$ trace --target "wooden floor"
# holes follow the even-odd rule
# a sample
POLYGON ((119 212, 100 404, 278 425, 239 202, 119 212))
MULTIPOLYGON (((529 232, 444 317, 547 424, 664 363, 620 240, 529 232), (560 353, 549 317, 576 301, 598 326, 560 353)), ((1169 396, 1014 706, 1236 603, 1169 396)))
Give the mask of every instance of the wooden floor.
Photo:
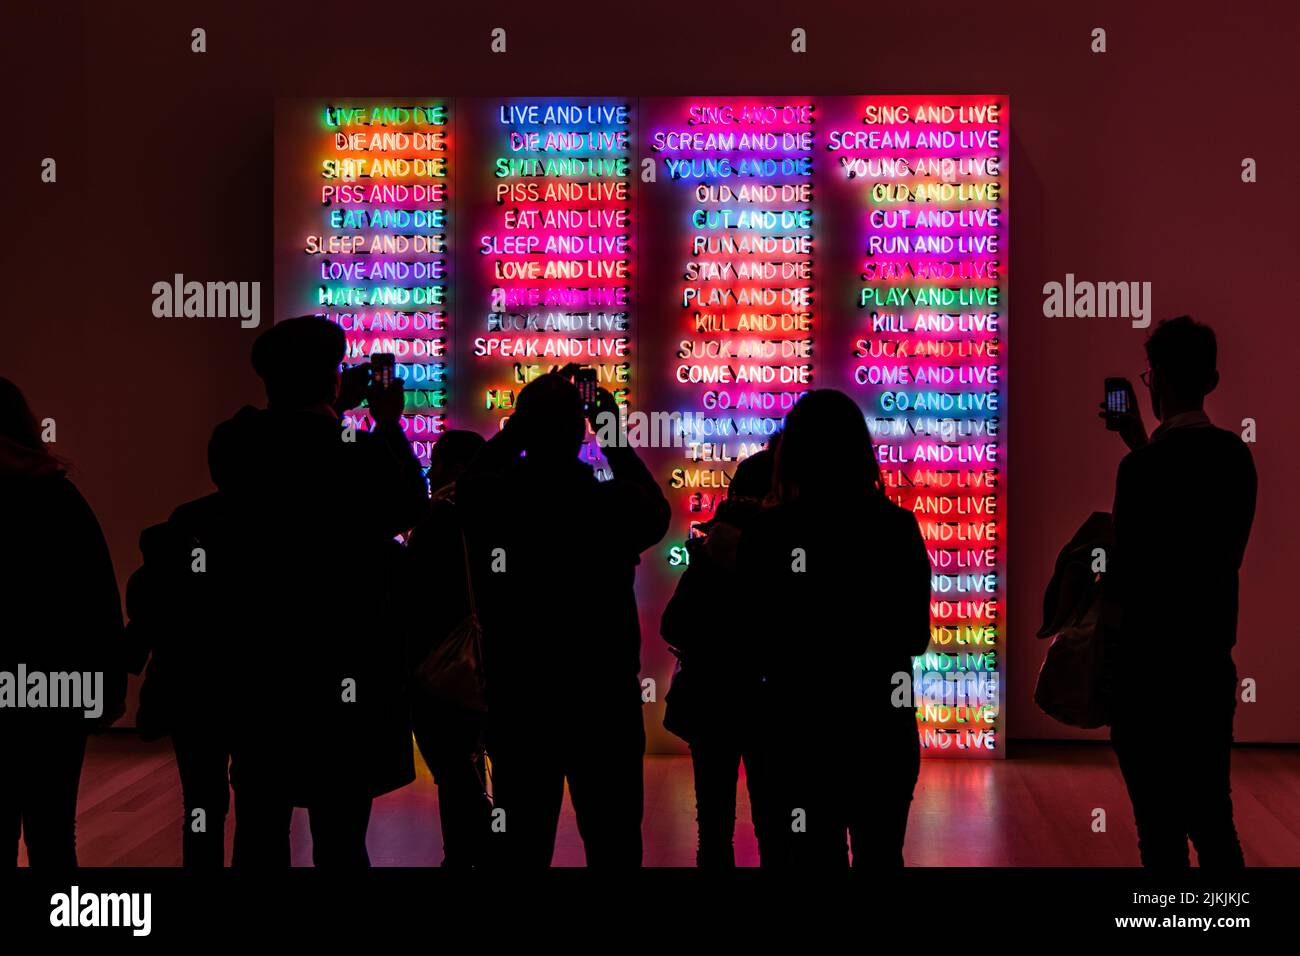
MULTIPOLYGON (((912 866, 1071 866, 1136 865, 1138 861, 1131 812, 1113 755, 1107 745, 1015 743, 1012 758, 1004 761, 925 760, 910 819, 905 857, 912 866), (1106 810, 1106 832, 1092 832, 1093 809, 1106 810)), ((80 863, 93 866, 179 866, 181 803, 175 766, 168 743, 143 744, 130 735, 115 734, 92 738, 81 783, 78 826, 80 863)), ((1300 866, 1300 749, 1250 747, 1235 751, 1233 773, 1236 820, 1249 865, 1300 866)), ((441 855, 436 792, 426 768, 417 759, 419 778, 410 786, 376 801, 368 841, 373 863, 380 866, 436 866, 441 855)), ((649 866, 691 866, 694 860, 694 810, 690 762, 686 757, 646 757, 645 864, 649 866)), ((555 865, 582 865, 585 858, 567 799, 555 855, 555 865)), ((755 865, 757 855, 742 785, 737 834, 737 859, 743 865, 755 865)), ((296 865, 310 865, 310 840, 303 811, 296 811, 292 852, 296 865)))

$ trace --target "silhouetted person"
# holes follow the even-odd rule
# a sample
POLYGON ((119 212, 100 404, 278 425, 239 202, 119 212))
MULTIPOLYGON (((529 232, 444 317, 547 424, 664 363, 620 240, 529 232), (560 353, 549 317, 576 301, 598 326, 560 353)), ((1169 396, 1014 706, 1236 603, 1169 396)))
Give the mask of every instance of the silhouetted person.
MULTIPOLYGON (((491 835, 507 864, 546 867, 551 860, 566 778, 589 866, 639 866, 641 861, 643 723, 640 681, 640 634, 633 584, 640 553, 664 537, 671 510, 656 482, 632 449, 611 445, 604 450, 614 477, 602 483, 577 456, 585 434, 583 406, 576 386, 554 373, 538 377, 520 392, 513 414, 457 482, 457 496, 469 528, 478 604, 483 626, 489 712, 488 751, 492 762, 494 803, 505 830, 491 835)), ((613 400, 603 389, 591 412, 616 412, 613 400)))
POLYGON ((1148 368, 1143 375, 1159 425, 1148 440, 1138 410, 1120 420, 1118 430, 1132 450, 1119 465, 1113 510, 1117 545, 1108 581, 1123 612, 1120 634, 1107 647, 1107 668, 1114 695, 1109 704, 1113 742, 1134 808, 1143 865, 1188 867, 1190 837, 1202 867, 1241 867, 1244 860, 1233 822, 1230 788, 1230 757, 1238 678, 1231 652, 1236 639, 1238 575, 1254 515, 1257 482, 1251 454, 1240 436, 1214 426, 1204 411, 1204 399, 1218 384, 1216 339, 1211 329, 1184 316, 1161 322, 1146 342, 1148 368), (1190 724, 1179 721, 1179 714, 1195 714, 1190 724))
POLYGON ((124 676, 121 665, 121 603, 109 552, 96 516, 41 438, 40 429, 19 389, 7 379, 0 378, 0 583, 0 605, 6 618, 0 632, 0 787, 0 822, 7 830, 11 865, 17 865, 18 839, 25 839, 31 867, 68 869, 77 865, 75 828, 78 790, 88 731, 111 724, 123 712, 124 676), (54 700, 51 695, 59 674, 91 675, 81 683, 81 701, 54 700), (33 696, 32 675, 41 675, 46 697, 33 696), (94 673, 102 674, 96 691, 94 673))
POLYGON ((930 639, 930 562, 914 514, 892 503, 884 492, 866 421, 854 401, 839 391, 819 390, 807 393, 788 414, 775 460, 774 492, 778 503, 757 515, 741 535, 738 551, 739 574, 751 599, 751 638, 760 650, 765 681, 762 762, 775 787, 775 826, 782 838, 780 864, 823 867, 846 866, 850 837, 854 865, 901 866, 906 823, 921 760, 914 708, 896 705, 896 674, 912 675, 912 656, 925 652, 930 639))
POLYGON ((181 823, 184 866, 217 869, 225 865, 224 825, 230 808, 229 769, 233 744, 232 707, 239 678, 233 667, 229 632, 223 623, 228 595, 243 586, 240 569, 231 567, 226 500, 219 492, 179 506, 166 522, 146 529, 139 540, 144 563, 127 582, 128 642, 132 650, 131 672, 139 674, 148 660, 135 723, 144 740, 171 736, 182 789, 184 813, 181 823))
MULTIPOLYGON (((483 865, 493 806, 487 794, 484 754, 485 715, 454 702, 431 697, 417 681, 412 698, 413 727, 417 744, 438 788, 438 809, 443 841, 443 867, 469 867, 483 865)), ((414 529, 408 543, 413 578, 411 593, 435 595, 420 628, 412 636, 413 663, 418 664, 470 614, 461 519, 455 503, 455 482, 469 462, 485 446, 485 440, 473 431, 453 430, 442 435, 432 449, 427 477, 432 494, 430 516, 414 529)))
POLYGON ((697 807, 697 867, 735 867, 734 840, 737 783, 743 760, 761 861, 772 852, 770 784, 764 780, 759 750, 759 706, 762 690, 762 674, 753 635, 740 628, 719 624, 718 609, 746 594, 749 586, 736 572, 736 540, 760 510, 771 489, 775 452, 763 449, 740 463, 712 520, 699 526, 700 535, 687 540, 689 562, 662 617, 661 634, 681 663, 667 701, 665 726, 689 741, 697 807))
POLYGON ((239 665, 230 690, 237 704, 232 775, 238 818, 234 865, 288 865, 291 807, 308 807, 317 866, 363 866, 369 863, 365 842, 372 799, 414 779, 406 660, 400 632, 407 625, 396 610, 404 553, 393 537, 412 528, 428 512, 427 490, 417 461, 398 424, 404 401, 400 380, 367 393, 373 432, 342 426, 336 409, 346 337, 338 325, 305 316, 279 323, 256 339, 252 364, 266 385, 268 409, 246 408, 215 429, 208 449, 212 477, 228 507, 229 551, 221 557, 239 583, 226 594, 232 652, 239 665))

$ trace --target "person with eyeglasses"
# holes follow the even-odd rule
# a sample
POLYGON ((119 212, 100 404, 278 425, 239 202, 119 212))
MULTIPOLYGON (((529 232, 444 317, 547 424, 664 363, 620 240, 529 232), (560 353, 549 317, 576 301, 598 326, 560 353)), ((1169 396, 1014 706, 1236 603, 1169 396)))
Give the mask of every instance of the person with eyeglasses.
POLYGON ((1232 730, 1238 687, 1233 657, 1238 609, 1238 578, 1255 511, 1257 479, 1251 453, 1240 435, 1214 426, 1205 410, 1205 399, 1219 384, 1216 337, 1211 327, 1182 316, 1161 322, 1145 343, 1148 366, 1140 376, 1159 424, 1149 436, 1133 401, 1124 413, 1103 415, 1131 449, 1118 469, 1114 503, 1115 553, 1105 580, 1122 612, 1122 624, 1106 646, 1111 737, 1133 806, 1142 864, 1151 867, 1189 867, 1189 839, 1201 867, 1232 868, 1245 865, 1234 823, 1230 785, 1232 730))

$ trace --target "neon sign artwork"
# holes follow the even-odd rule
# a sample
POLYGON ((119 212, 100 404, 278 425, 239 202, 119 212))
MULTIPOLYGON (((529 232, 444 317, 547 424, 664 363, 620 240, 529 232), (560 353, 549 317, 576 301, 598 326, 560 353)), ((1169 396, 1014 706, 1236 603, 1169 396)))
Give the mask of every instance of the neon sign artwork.
MULTIPOLYGON (((836 388, 856 397, 871 430, 888 494, 917 516, 932 562, 931 647, 913 662, 918 731, 927 756, 1002 757, 1004 716, 999 689, 1004 666, 1009 103, 1004 95, 397 98, 284 101, 277 119, 277 317, 314 313, 341 324, 348 336, 348 362, 364 361, 375 351, 394 351, 409 397, 402 425, 420 457, 446 428, 470 428, 488 436, 508 417, 519 390, 537 374, 572 363, 596 368, 599 382, 633 410, 679 417, 675 441, 640 450, 674 505, 674 528, 638 570, 645 675, 667 688, 673 661, 655 637, 657 619, 687 559, 685 541, 722 501, 737 463, 767 443, 797 399, 810 388, 836 388)), ((590 439, 582 455, 605 478, 604 460, 590 439)), ((650 749, 673 749, 651 718, 650 749)))
MULTIPOLYGON (((661 190, 676 194, 681 242, 677 334, 672 380, 679 387, 683 426, 682 457, 665 477, 688 514, 689 528, 710 516, 737 462, 763 447, 780 426, 783 416, 811 385, 814 283, 813 231, 814 107, 807 99, 671 100, 666 111, 647 122, 648 148, 665 183, 661 190)), ((670 543, 669 562, 675 566, 687 560, 680 540, 670 543)))
MULTIPOLYGON (((448 103, 436 99, 398 102, 343 101, 318 105, 312 113, 316 122, 305 144, 315 181, 305 213, 306 233, 298 242, 310 265, 299 280, 293 305, 278 315, 317 314, 339 324, 347 334, 346 365, 367 361, 374 352, 392 352, 396 359, 396 373, 406 386, 406 408, 400 424, 426 468, 429 447, 446 428, 450 284, 449 243, 452 169, 451 118, 448 103)), ((359 429, 368 430, 372 424, 363 406, 348 417, 359 429)))
POLYGON ((1007 248, 1007 105, 1002 97, 893 97, 836 100, 829 105, 827 147, 833 170, 831 201, 849 209, 857 243, 856 280, 845 288, 844 302, 856 309, 857 327, 851 335, 850 393, 857 396, 866 414, 890 497, 916 513, 932 563, 931 647, 913 666, 921 742, 927 753, 1000 754, 1005 552, 1005 364, 1007 248))
MULTIPOLYGON (((535 376, 570 363, 596 368, 598 383, 624 402, 631 388, 635 275, 635 222, 631 164, 633 111, 627 100, 601 99, 512 99, 476 104, 467 120, 474 132, 473 169, 475 192, 467 217, 474 268, 466 303, 473 303, 475 323, 468 350, 472 362, 466 385, 478 407, 470 421, 488 434, 508 416, 518 390, 535 376)), ((583 456, 600 465, 594 440, 587 442, 583 456)))

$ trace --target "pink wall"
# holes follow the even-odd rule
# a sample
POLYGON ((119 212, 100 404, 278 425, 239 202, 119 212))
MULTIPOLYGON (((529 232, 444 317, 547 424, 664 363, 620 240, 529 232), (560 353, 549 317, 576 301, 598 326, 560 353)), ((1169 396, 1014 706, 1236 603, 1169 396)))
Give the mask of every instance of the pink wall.
POLYGON ((1258 419, 1259 514, 1243 577, 1238 669, 1259 682, 1259 702, 1239 709, 1237 733, 1242 740, 1300 741, 1300 656, 1274 607, 1299 563, 1300 514, 1289 498, 1299 462, 1294 365, 1300 342, 1294 307, 1283 286, 1294 274, 1299 209, 1288 163, 1298 151, 1291 70, 1300 15, 1292 4, 1236 4, 1208 16, 1123 3, 1089 5, 1087 14, 1048 4, 883 9, 863 4, 714 4, 648 13, 622 27, 596 14, 418 8, 369 12, 348 4, 222 4, 189 13, 159 2, 150 16, 95 4, 84 17, 24 7, 30 29, 5 30, 0 53, 15 68, 3 165, 10 225, 0 255, 9 290, 0 371, 26 388, 39 414, 58 420, 59 451, 77 464, 74 476, 101 517, 123 583, 137 562, 136 535, 182 500, 208 491, 204 451, 211 425, 260 393, 246 359, 253 334, 233 321, 153 318, 151 285, 179 271, 192 278, 261 281, 267 322, 273 297, 271 222, 273 118, 275 97, 343 89, 363 95, 419 90, 444 95, 586 92, 1006 92, 1011 98, 1013 153, 1009 446, 1008 729, 1012 738, 1068 735, 1034 708, 1030 693, 1045 644, 1034 639, 1041 595, 1056 551, 1090 509, 1107 509, 1120 447, 1094 416, 1105 375, 1138 375, 1143 334, 1122 320, 1042 318, 1041 287, 1071 271, 1081 279, 1151 281, 1157 315, 1191 312, 1219 330, 1223 383, 1209 410, 1225 428, 1258 419), (487 32, 498 24, 509 29, 510 54, 491 56, 487 32), (808 29, 810 54, 788 53, 788 30, 808 29), (1246 155, 1259 161, 1259 183, 1243 184, 1238 173, 1246 155), (44 156, 59 160, 57 185, 38 182, 44 156), (189 30, 207 29, 209 53, 189 53, 189 30), (1109 53, 1089 52, 1092 28, 1107 29, 1109 53))

